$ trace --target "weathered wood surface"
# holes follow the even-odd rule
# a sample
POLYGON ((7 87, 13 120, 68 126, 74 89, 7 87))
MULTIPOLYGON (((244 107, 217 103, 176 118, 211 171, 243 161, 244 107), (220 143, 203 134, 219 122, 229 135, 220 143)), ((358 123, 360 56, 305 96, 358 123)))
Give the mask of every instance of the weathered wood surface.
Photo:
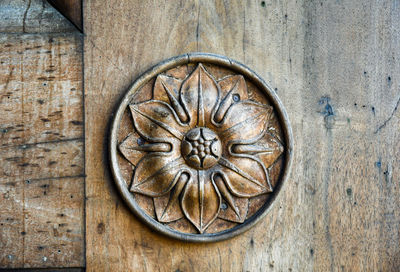
POLYGON ((85 34, 85 86, 86 134, 85 139, 87 175, 86 184, 87 199, 86 206, 87 271, 268 271, 396 271, 400 266, 399 243, 400 213, 399 169, 400 164, 399 105, 400 39, 398 28, 400 21, 400 4, 396 1, 248 1, 211 2, 207 1, 161 2, 139 1, 101 1, 89 0, 84 2, 85 34), (108 123, 119 100, 133 80, 151 66, 168 57, 191 51, 213 52, 229 56, 250 66, 274 87, 287 109, 294 131, 296 151, 291 177, 284 187, 273 208, 264 220, 245 234, 227 241, 211 244, 192 244, 175 241, 154 233, 136 219, 123 203, 113 184, 108 167, 107 152, 108 123))
POLYGON ((80 37, 75 34, 60 35, 26 34, 3 34, 0 38, 0 79, 2 91, 0 95, 2 112, 0 119, 0 132, 1 146, 14 146, 24 144, 81 138, 83 134, 81 55, 80 37))
POLYGON ((80 35, 75 32, 61 34, 53 32, 72 30, 71 24, 57 14, 53 8, 41 1, 32 0, 21 5, 22 1, 0 2, 0 13, 8 15, 0 20, 0 105, 0 268, 57 267, 84 267, 84 173, 83 110, 82 81, 82 44, 80 35), (27 34, 22 32, 34 32, 40 34, 27 34), (42 7, 40 16, 37 8, 42 7))
POLYGON ((0 184, 3 198, 0 204, 1 213, 0 220, 1 231, 0 236, 1 250, 0 267, 26 267, 80 267, 84 265, 83 234, 83 215, 84 182, 83 178, 31 179, 29 180, 17 179, 0 184))

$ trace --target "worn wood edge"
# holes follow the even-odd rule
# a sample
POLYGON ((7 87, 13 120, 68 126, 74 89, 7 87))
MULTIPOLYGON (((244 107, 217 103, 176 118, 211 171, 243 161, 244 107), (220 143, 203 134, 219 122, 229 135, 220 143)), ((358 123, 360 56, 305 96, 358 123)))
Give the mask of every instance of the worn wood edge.
POLYGON ((261 221, 272 208, 273 204, 281 189, 290 175, 291 166, 293 161, 293 151, 294 147, 292 131, 288 116, 282 103, 274 91, 262 78, 249 68, 239 62, 221 55, 201 52, 194 52, 185 54, 170 58, 154 66, 139 76, 136 80, 130 87, 120 102, 117 110, 112 121, 109 142, 109 157, 111 164, 110 168, 117 188, 125 202, 133 213, 149 227, 171 238, 182 240, 186 242, 214 242, 226 240, 238 235, 248 230, 261 221), (247 77, 251 82, 256 84, 270 100, 274 106, 279 119, 283 124, 282 129, 284 134, 285 144, 285 155, 284 172, 277 186, 269 199, 255 214, 245 221, 246 223, 234 227, 234 228, 220 232, 211 234, 187 234, 181 233, 167 226, 162 225, 157 221, 144 213, 134 199, 129 197, 130 193, 123 178, 118 165, 117 154, 117 137, 119 129, 119 123, 126 108, 137 90, 144 86, 151 78, 164 71, 177 66, 197 62, 206 62, 222 66, 241 73, 247 77))

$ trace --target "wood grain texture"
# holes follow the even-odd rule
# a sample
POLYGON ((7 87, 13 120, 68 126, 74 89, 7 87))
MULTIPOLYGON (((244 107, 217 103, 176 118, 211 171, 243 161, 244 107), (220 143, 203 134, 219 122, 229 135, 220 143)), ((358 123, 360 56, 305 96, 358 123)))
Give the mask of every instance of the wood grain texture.
POLYGON ((313 217, 313 232, 314 266, 316 270, 375 271, 398 271, 400 266, 399 235, 400 219, 399 208, 400 204, 399 191, 400 148, 399 117, 400 86, 398 75, 400 71, 400 36, 398 30, 400 19, 400 6, 393 1, 371 2, 366 3, 345 1, 344 3, 332 2, 320 4, 307 5, 307 23, 305 59, 305 91, 302 95, 303 115, 308 117, 302 124, 305 133, 301 146, 302 150, 307 150, 304 172, 312 205, 310 211, 313 217))
POLYGON ((84 197, 84 180, 80 177, 75 178, 39 179, 24 180, 20 179, 14 179, 2 180, 0 184, 0 190, 2 194, 0 222, 1 230, 0 234, 1 254, 0 261, 1 267, 25 268, 34 267, 80 267, 84 265, 83 229, 84 225, 83 217, 84 197))
POLYGON ((83 137, 82 77, 81 44, 80 38, 77 34, 67 35, 17 34, 5 34, 0 37, 0 106, 3 113, 0 117, 0 132, 1 146, 6 146, 71 139, 83 137))
POLYGON ((39 0, 32 0, 22 5, 22 1, 4 1, 0 3, 0 14, 7 14, 0 21, 0 63, 0 211, 0 268, 81 267, 85 265, 84 250, 84 164, 82 73, 82 42, 78 33, 61 34, 57 32, 72 30, 70 24, 60 17, 52 7, 39 0), (33 31, 37 34, 25 34, 33 31))
POLYGON ((341 1, 314 2, 306 1, 232 1, 228 2, 194 1, 158 3, 146 1, 108 1, 106 5, 102 1, 87 0, 84 7, 85 27, 85 49, 86 127, 87 203, 86 207, 87 261, 88 271, 134 270, 139 271, 337 271, 396 271, 400 265, 399 246, 400 215, 399 180, 400 153, 399 116, 399 49, 400 39, 397 27, 400 21, 400 7, 396 1, 367 2, 341 1), (154 233, 138 221, 125 206, 115 189, 108 169, 107 150, 108 120, 122 95, 137 76, 151 66, 168 57, 191 51, 202 51, 223 54, 245 63, 257 72, 274 87, 287 109, 294 131, 296 151, 291 177, 284 187, 273 208, 264 220, 245 234, 227 241, 211 244, 193 244, 174 241, 154 233))

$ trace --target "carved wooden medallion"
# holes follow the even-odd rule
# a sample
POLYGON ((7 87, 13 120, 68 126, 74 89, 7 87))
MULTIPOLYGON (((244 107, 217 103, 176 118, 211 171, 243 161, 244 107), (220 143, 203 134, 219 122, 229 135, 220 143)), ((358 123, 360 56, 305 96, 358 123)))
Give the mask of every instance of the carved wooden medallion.
POLYGON ((225 239, 242 232, 256 223, 266 212, 287 177, 292 155, 292 136, 287 116, 276 94, 253 72, 243 65, 221 56, 196 53, 179 56, 161 63, 140 77, 129 90, 119 106, 112 126, 110 150, 113 174, 118 188, 128 205, 136 215, 155 229, 172 237, 190 241, 213 241, 225 239))

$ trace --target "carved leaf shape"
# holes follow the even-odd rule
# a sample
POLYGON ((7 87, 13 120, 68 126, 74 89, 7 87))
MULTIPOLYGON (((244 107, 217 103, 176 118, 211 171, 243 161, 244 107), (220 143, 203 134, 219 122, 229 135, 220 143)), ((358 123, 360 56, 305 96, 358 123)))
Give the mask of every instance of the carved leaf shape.
POLYGON ((278 139, 273 135, 269 133, 265 133, 262 138, 258 141, 256 142, 256 146, 259 147, 259 150, 271 150, 268 152, 260 152, 254 153, 262 161, 266 168, 269 168, 279 157, 282 153, 283 153, 284 149, 282 145, 278 139))
POLYGON ((148 154, 139 162, 136 168, 131 188, 130 189, 131 191, 153 197, 161 196, 169 192, 175 184, 183 171, 183 166, 184 162, 183 158, 169 155, 160 155, 148 154))
POLYGON ((180 219, 184 216, 181 208, 179 198, 190 176, 186 173, 181 173, 178 180, 172 190, 167 195, 155 198, 154 199, 155 212, 159 222, 163 222, 165 223, 175 221, 180 219))
POLYGON ((166 142, 165 138, 174 137, 180 140, 184 137, 182 131, 186 130, 185 129, 184 125, 179 122, 177 117, 174 111, 171 106, 164 102, 152 100, 137 104, 130 105, 131 112, 134 120, 135 127, 140 135, 146 139, 155 142, 166 142))
POLYGON ((170 101, 168 94, 166 90, 167 90, 176 98, 178 98, 179 94, 179 90, 182 83, 182 82, 183 81, 178 79, 161 74, 157 76, 154 86, 153 91, 153 99, 169 103, 170 101))
POLYGON ((229 108, 222 122, 222 126, 218 129, 222 131, 220 133, 220 138, 226 143, 231 140, 245 140, 254 138, 264 132, 272 111, 271 107, 260 104, 250 101, 244 101, 233 105, 229 108))
POLYGON ((257 157, 263 164, 268 169, 279 157, 283 152, 284 149, 281 143, 272 133, 268 132, 262 132, 261 134, 252 139, 244 140, 233 140, 228 148, 230 151, 229 155, 236 156, 240 156, 257 157))
POLYGON ((153 90, 153 99, 162 101, 166 103, 169 103, 174 110, 180 120, 185 123, 189 120, 187 114, 180 103, 178 98, 180 93, 178 91, 181 85, 182 81, 174 78, 163 75, 159 75, 156 80, 153 90))
POLYGON ((120 151, 127 160, 134 166, 138 163, 138 161, 142 158, 144 154, 147 154, 144 152, 133 148, 138 146, 138 141, 141 137, 136 133, 130 133, 118 146, 120 151))
MULTIPOLYGON (((222 97, 226 97, 230 91, 233 91, 232 95, 233 94, 238 94, 241 101, 247 100, 248 99, 247 86, 244 77, 241 75, 231 75, 233 76, 228 76, 220 80, 218 83, 220 87, 222 95, 222 97)), ((232 100, 232 102, 236 102, 233 99, 232 100)))
POLYGON ((224 202, 221 206, 221 209, 219 213, 218 217, 226 220, 239 223, 243 223, 246 218, 248 210, 248 205, 249 201, 248 198, 240 198, 232 195, 226 186, 222 178, 218 175, 214 177, 215 183, 219 191, 224 202))
POLYGON ((197 179, 192 179, 187 183, 182 195, 181 206, 184 214, 187 219, 197 228, 200 233, 203 233, 207 228, 215 219, 218 215, 220 207, 221 201, 219 193, 215 186, 207 176, 206 180, 203 171, 198 171, 197 179))
POLYGON ((184 217, 183 213, 181 209, 179 201, 174 201, 169 204, 170 199, 174 189, 169 192, 169 194, 159 197, 153 198, 156 215, 159 222, 166 223, 172 222, 180 219, 184 217))
POLYGON ((218 123, 222 121, 227 111, 231 105, 240 101, 244 101, 248 99, 247 85, 243 76, 241 75, 235 75, 226 77, 217 83, 220 87, 222 99, 220 104, 214 117, 214 120, 218 123))
POLYGON ((203 126, 211 122, 211 115, 215 112, 217 104, 218 103, 220 94, 219 87, 213 78, 205 69, 201 63, 196 68, 183 83, 180 92, 180 98, 185 109, 190 118, 189 124, 191 128, 196 125, 203 126))
POLYGON ((227 158, 221 157, 219 164, 223 167, 219 173, 222 175, 225 183, 232 194, 238 197, 253 197, 265 193, 272 192, 272 187, 269 181, 268 172, 262 164, 257 158, 243 157, 235 157, 231 156, 227 158))

